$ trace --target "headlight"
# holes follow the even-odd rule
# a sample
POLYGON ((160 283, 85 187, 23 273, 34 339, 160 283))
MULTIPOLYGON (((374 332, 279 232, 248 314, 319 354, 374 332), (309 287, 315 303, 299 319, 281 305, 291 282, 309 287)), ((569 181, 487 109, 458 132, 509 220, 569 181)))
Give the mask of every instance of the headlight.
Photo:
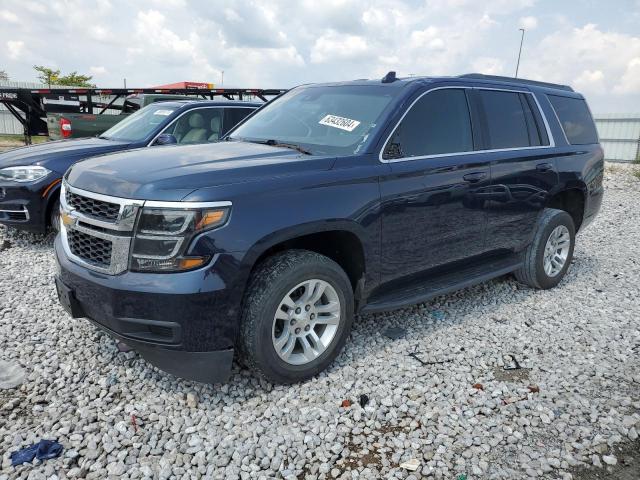
POLYGON ((50 170, 40 166, 19 166, 15 167, 9 167, 0 169, 0 179, 9 180, 17 182, 30 182, 38 180, 44 177, 50 173, 50 170))
POLYGON ((131 263, 130 267, 132 271, 155 271, 162 272, 190 270, 202 266, 209 260, 209 256, 187 256, 186 252, 194 236, 204 231, 219 227, 225 224, 229 216, 229 208, 225 207, 209 209, 173 209, 150 207, 144 207, 138 220, 131 256, 131 263))

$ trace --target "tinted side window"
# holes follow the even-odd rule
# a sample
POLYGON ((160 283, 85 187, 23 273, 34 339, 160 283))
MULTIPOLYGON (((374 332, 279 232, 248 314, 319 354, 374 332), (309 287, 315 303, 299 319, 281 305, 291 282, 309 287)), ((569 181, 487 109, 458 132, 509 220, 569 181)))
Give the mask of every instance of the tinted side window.
POLYGON ((585 101, 582 99, 548 95, 548 97, 557 115, 567 138, 570 143, 576 145, 598 143, 598 138, 595 126, 592 118, 585 101))
POLYGON ((225 110, 225 117, 223 127, 222 135, 225 135, 228 131, 251 113, 254 109, 246 108, 229 108, 225 110))
POLYGON ((473 143, 471 121, 465 91, 461 89, 443 89, 428 93, 418 100, 404 118, 388 142, 383 155, 386 159, 473 151, 473 143))
POLYGON ((521 93, 519 94, 522 107, 525 115, 525 119, 528 131, 529 141, 530 146, 540 146, 541 144, 540 134, 538 130, 532 109, 526 98, 529 95, 521 93))
POLYGON ((531 146, 527 121, 519 93, 513 92, 486 90, 480 90, 480 96, 486 117, 486 126, 489 144, 488 148, 493 149, 526 147, 531 146))
POLYGON ((521 98, 523 98, 527 101, 523 103, 528 104, 530 110, 533 114, 535 121, 535 126, 537 130, 540 141, 540 145, 545 146, 551 145, 550 143, 545 124, 540 111, 537 103, 534 99, 533 95, 529 94, 522 94, 521 98))

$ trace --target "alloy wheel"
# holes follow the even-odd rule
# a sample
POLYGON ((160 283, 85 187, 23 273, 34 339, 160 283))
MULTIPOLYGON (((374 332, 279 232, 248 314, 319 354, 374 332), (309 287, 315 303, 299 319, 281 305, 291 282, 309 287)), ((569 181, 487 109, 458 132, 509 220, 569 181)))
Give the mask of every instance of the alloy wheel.
POLYGON ((568 228, 563 225, 558 225, 551 233, 546 243, 544 252, 543 265, 545 273, 550 277, 555 277, 561 272, 567 260, 569 254, 571 243, 571 237, 568 228))
POLYGON ((335 338, 341 318, 341 306, 339 297, 335 289, 328 282, 318 279, 312 279, 301 282, 289 291, 285 297, 281 300, 274 316, 272 335, 273 346, 279 357, 287 363, 294 365, 304 365, 313 361, 325 352, 335 338))

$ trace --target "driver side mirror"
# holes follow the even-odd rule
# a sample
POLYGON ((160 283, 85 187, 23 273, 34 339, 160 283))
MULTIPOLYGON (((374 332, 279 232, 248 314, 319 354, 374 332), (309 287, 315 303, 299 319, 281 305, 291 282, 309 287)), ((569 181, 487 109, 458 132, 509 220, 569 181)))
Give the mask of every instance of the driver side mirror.
POLYGON ((165 134, 160 134, 156 139, 153 144, 154 146, 159 145, 166 145, 177 144, 178 142, 175 136, 171 134, 163 133, 165 134))

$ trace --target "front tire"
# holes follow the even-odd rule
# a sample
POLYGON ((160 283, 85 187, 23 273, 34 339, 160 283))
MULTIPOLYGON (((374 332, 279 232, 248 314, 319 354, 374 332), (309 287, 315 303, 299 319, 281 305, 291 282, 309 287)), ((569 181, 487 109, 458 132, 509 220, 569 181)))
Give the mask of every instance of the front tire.
POLYGON ((572 218, 566 211, 548 208, 543 210, 537 226, 533 241, 523 253, 523 266, 515 272, 516 279, 532 287, 540 289, 548 289, 557 286, 565 275, 572 260, 575 243, 575 226, 572 218))
POLYGON ((60 201, 56 200, 50 207, 49 216, 49 227, 51 231, 57 234, 60 229, 60 201))
POLYGON ((342 350, 351 329, 354 311, 353 291, 348 277, 335 261, 314 252, 299 250, 291 250, 273 256, 264 261, 251 278, 243 306, 239 344, 242 360, 249 368, 271 382, 288 384, 305 380, 314 376, 326 368, 342 350))

